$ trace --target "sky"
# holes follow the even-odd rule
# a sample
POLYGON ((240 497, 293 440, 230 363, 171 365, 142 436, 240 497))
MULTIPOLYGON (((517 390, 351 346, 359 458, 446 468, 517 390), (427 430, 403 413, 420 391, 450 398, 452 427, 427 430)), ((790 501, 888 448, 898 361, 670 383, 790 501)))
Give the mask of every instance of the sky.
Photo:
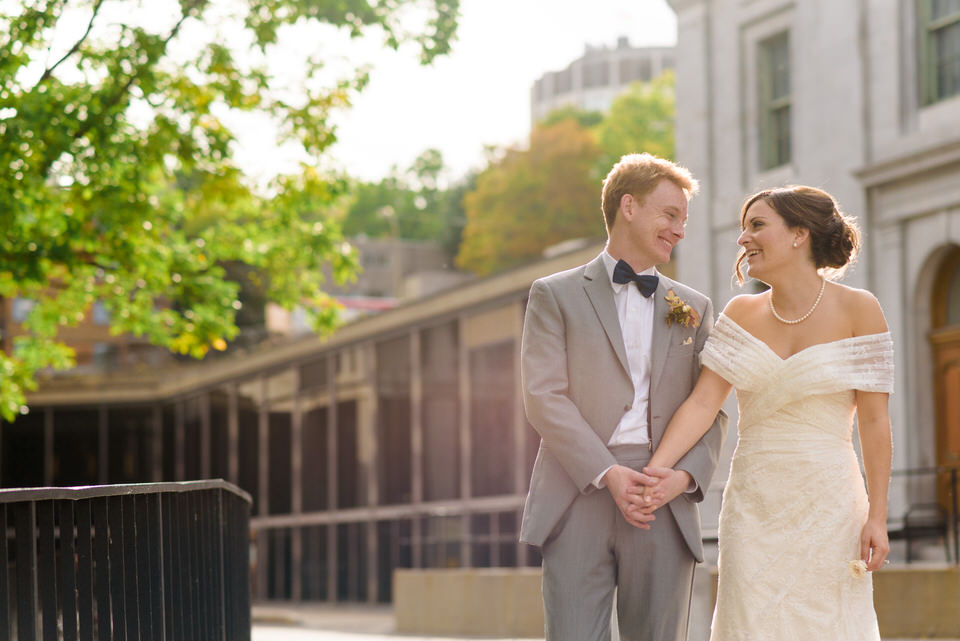
MULTIPOLYGON (((676 40, 676 16, 664 0, 462 0, 460 24, 452 52, 429 66, 420 66, 413 47, 392 52, 371 38, 360 42, 333 39, 326 52, 351 64, 371 64, 371 82, 356 99, 352 109, 335 117, 338 127, 338 142, 330 151, 332 165, 362 179, 377 180, 388 174, 394 166, 405 170, 421 152, 429 148, 441 149, 452 180, 484 165, 484 147, 523 144, 530 127, 530 89, 537 78, 547 71, 561 70, 583 54, 585 45, 615 47, 618 37, 626 35, 633 46, 674 45, 676 40)), ((294 172, 300 158, 292 147, 278 148, 264 123, 244 127, 236 151, 236 160, 248 173, 262 178, 271 174, 294 172)))

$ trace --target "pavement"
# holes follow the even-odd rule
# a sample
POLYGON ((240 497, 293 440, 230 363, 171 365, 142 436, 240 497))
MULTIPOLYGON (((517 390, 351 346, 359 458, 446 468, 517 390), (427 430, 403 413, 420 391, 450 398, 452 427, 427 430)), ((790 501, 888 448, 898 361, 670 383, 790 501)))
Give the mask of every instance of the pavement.
MULTIPOLYGON (((406 641, 462 641, 481 638, 490 641, 521 641, 497 637, 451 637, 407 635, 396 632, 391 606, 340 604, 334 605, 316 604, 262 603, 253 606, 253 618, 252 641, 388 641, 402 639, 406 641)), ((705 641, 709 634, 709 621, 706 628, 691 626, 689 641, 705 641)), ((920 639, 884 639, 884 641, 923 641, 920 639)), ((960 639, 941 639, 938 641, 960 641, 960 639)), ((617 641, 615 633, 613 641, 617 641)), ((523 641, 539 641, 527 639, 523 641)))

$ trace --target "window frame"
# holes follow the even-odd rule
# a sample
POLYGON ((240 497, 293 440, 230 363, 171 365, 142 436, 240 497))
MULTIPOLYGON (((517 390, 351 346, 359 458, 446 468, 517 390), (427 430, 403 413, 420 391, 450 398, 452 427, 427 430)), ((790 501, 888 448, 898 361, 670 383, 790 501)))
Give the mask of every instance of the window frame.
POLYGON ((770 35, 756 42, 758 122, 758 167, 760 171, 767 171, 791 164, 793 152, 792 138, 793 108, 792 87, 792 64, 790 31, 787 29, 770 35), (787 92, 780 96, 773 96, 774 76, 778 70, 774 68, 774 47, 779 46, 781 39, 786 53, 787 92), (782 131, 778 125, 779 114, 786 112, 786 132, 782 131), (785 146, 780 144, 785 132, 785 146))
POLYGON ((920 98, 921 106, 926 106, 960 96, 960 82, 954 89, 952 93, 941 95, 942 89, 939 85, 937 70, 938 62, 936 50, 936 33, 960 23, 960 9, 951 15, 934 20, 932 16, 932 0, 916 0, 917 31, 919 56, 920 98))

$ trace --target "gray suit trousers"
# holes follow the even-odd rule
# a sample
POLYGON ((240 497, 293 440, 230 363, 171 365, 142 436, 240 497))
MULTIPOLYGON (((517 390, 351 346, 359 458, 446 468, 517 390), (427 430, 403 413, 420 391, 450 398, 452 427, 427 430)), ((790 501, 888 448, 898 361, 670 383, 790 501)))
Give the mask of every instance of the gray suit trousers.
MULTIPOLYGON (((615 587, 621 641, 686 641, 695 561, 669 509, 658 509, 650 531, 636 528, 625 521, 608 491, 603 488, 577 497, 542 547, 543 563, 543 592, 546 620, 546 641, 608 641, 610 637, 610 619, 615 587)), ((620 446, 611 449, 620 464, 639 470, 650 458, 647 446, 620 446)), ((673 500, 690 500, 682 495, 673 500)))

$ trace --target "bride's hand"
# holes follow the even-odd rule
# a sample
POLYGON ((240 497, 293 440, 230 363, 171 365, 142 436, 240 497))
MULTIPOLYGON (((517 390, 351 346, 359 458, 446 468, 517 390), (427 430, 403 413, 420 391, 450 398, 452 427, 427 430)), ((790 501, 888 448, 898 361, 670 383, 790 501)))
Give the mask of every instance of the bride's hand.
POLYGON ((886 523, 878 519, 868 519, 862 529, 860 537, 860 557, 867 565, 868 571, 875 571, 880 569, 884 566, 886 558, 889 553, 889 543, 886 523))
POLYGON ((656 509, 669 502, 688 489, 692 481, 690 474, 683 470, 675 470, 671 468, 652 466, 643 468, 643 474, 657 479, 657 484, 652 487, 643 488, 643 497, 645 506, 651 509, 656 509))

